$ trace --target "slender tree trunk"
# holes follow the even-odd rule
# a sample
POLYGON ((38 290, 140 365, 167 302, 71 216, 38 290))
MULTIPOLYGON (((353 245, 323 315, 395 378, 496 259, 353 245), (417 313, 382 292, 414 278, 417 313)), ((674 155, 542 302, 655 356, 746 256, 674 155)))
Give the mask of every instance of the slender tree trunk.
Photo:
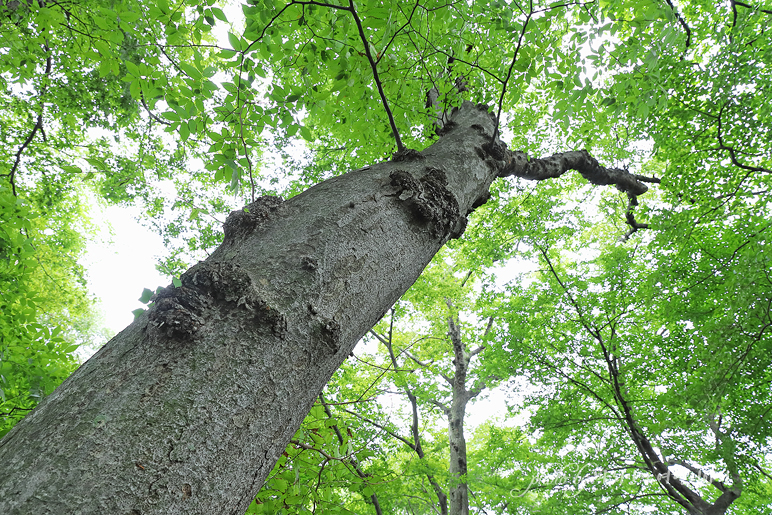
POLYGON ((448 307, 451 313, 448 319, 449 333, 453 347, 455 371, 452 380, 452 396, 451 405, 446 414, 448 421, 448 433, 450 450, 449 471, 451 480, 450 491, 450 515, 469 515, 468 485, 467 480, 467 454, 464 430, 465 409, 471 397, 470 393, 466 387, 466 380, 470 357, 464 346, 458 320, 453 314, 452 305, 448 300, 448 307))
MULTIPOLYGON (((400 387, 407 396, 410 403, 412 413, 411 430, 412 441, 401 437, 396 437, 407 445, 410 449, 414 451, 420 460, 425 460, 425 454, 423 450, 422 441, 419 429, 419 414, 417 398, 410 387, 406 383, 402 383, 400 387)), ((437 505, 440 511, 434 510, 440 515, 448 515, 448 498, 433 474, 427 471, 426 476, 437 498, 437 505)), ((392 310, 391 322, 387 338, 383 338, 373 331, 371 331, 387 348, 393 369, 398 370, 401 368, 398 363, 393 344, 393 334, 394 310, 392 310)))
POLYGON ((209 258, 182 275, 182 287, 165 289, 148 312, 108 343, 0 441, 0 514, 243 514, 326 382, 362 337, 415 280, 440 247, 463 230, 466 215, 487 196, 489 185, 508 164, 502 151, 487 151, 495 123, 485 109, 466 103, 452 115, 443 137, 428 149, 325 181, 288 201, 264 198, 227 218, 225 242, 209 258))
POLYGON ((449 417, 449 437, 450 453, 449 470, 452 483, 450 487, 450 515, 469 515, 469 509, 468 488, 466 475, 467 471, 467 457, 466 444, 463 425, 465 414, 466 402, 459 402, 454 395, 449 417))

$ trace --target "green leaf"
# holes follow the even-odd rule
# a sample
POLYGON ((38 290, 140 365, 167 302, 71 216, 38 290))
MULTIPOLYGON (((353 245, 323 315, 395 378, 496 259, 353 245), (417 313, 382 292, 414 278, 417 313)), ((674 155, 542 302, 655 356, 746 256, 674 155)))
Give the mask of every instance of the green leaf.
POLYGON ((71 353, 78 349, 81 346, 78 344, 71 344, 62 348, 62 352, 67 353, 71 353))
POLYGON ((190 135, 190 131, 188 125, 185 123, 181 123, 179 126, 179 130, 181 141, 186 141, 190 135))
POLYGON ((220 8, 216 7, 212 7, 211 10, 215 17, 222 21, 227 23, 228 21, 224 13, 220 8))
POLYGON ((83 173, 83 170, 79 167, 75 165, 60 165, 60 168, 64 171, 68 173, 79 174, 83 173))
POLYGON ((176 112, 172 111, 169 111, 161 113, 161 117, 168 119, 166 120, 176 121, 180 121, 180 117, 176 112))
POLYGON ((109 169, 108 168, 105 162, 100 159, 91 157, 88 157, 84 159, 94 167, 102 171, 106 171, 109 169))
POLYGON ((125 22, 132 23, 137 21, 141 17, 138 13, 131 11, 126 10, 120 12, 119 15, 120 20, 125 22))
POLYGON ((142 97, 141 90, 141 86, 139 80, 133 80, 130 84, 130 93, 132 97, 136 100, 140 100, 142 97))
POLYGON ((149 303, 151 299, 154 294, 153 291, 147 288, 144 288, 141 296, 138 300, 143 303, 145 304, 149 303))
POLYGON ((130 61, 124 61, 124 65, 126 66, 128 73, 136 77, 140 77, 142 75, 141 74, 137 65, 130 61))
POLYGON ((228 32, 228 38, 229 42, 235 51, 241 51, 242 49, 242 42, 240 38, 232 32, 228 32))
POLYGON ((180 62, 179 67, 190 77, 195 80, 199 80, 203 79, 203 76, 199 70, 193 66, 184 62, 180 62))

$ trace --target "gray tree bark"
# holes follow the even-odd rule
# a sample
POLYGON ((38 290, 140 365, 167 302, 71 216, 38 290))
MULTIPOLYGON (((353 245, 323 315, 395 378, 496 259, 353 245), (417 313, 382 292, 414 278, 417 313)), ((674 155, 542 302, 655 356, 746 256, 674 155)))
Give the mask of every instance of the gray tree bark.
POLYGON ((103 347, 0 441, 0 514, 243 514, 326 382, 364 334, 412 284, 442 244, 463 232, 467 214, 487 198, 489 185, 509 163, 500 146, 490 144, 495 122, 485 108, 467 103, 453 113, 442 137, 431 147, 325 181, 286 202, 266 197, 231 215, 225 225, 225 242, 207 259, 183 274, 181 288, 170 287, 157 297, 152 308, 103 347))
POLYGON ((452 393, 451 405, 445 412, 448 422, 449 456, 449 472, 452 483, 449 488, 450 492, 450 515, 469 515, 469 496, 467 480, 467 451, 464 430, 465 411, 468 403, 474 396, 466 387, 467 374, 471 356, 466 350, 463 342, 458 319, 453 315, 450 302, 448 306, 451 312, 448 318, 449 334, 453 346, 455 370, 451 383, 452 393))

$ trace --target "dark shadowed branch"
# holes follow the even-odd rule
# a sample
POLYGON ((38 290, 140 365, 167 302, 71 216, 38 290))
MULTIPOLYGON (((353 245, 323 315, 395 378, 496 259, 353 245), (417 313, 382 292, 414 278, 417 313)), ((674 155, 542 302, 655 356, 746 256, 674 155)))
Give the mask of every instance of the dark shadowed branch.
POLYGON ((502 109, 503 101, 512 72, 514 66, 517 61, 518 55, 521 48, 526 29, 533 13, 533 4, 531 1, 531 8, 525 18, 511 62, 508 70, 506 79, 504 80, 498 104, 498 109, 496 117, 496 122, 494 132, 491 141, 496 141, 499 135, 499 131, 500 117, 502 109))
POLYGON ((403 152, 405 149, 398 132, 394 118, 387 101, 377 69, 377 62, 373 57, 370 48, 369 42, 365 34, 361 21, 355 8, 354 0, 349 0, 349 11, 353 16, 359 32, 360 38, 363 44, 365 54, 370 64, 373 73, 373 77, 377 87, 382 102, 390 123, 392 131, 397 147, 397 152, 403 152))
POLYGON ((38 132, 43 133, 43 127, 44 107, 43 98, 47 90, 48 79, 51 75, 53 60, 47 43, 44 48, 47 53, 45 72, 44 70, 45 80, 39 94, 40 100, 40 106, 35 124, 24 141, 20 146, 15 154, 14 163, 9 173, 3 175, 9 177, 12 193, 15 197, 17 195, 15 185, 15 175, 20 165, 23 153, 35 137, 38 132))

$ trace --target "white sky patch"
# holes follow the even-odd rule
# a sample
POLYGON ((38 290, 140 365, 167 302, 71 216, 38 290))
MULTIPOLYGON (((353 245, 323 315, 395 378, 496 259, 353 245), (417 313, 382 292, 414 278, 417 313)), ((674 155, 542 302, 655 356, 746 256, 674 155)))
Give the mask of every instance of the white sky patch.
POLYGON ((93 205, 93 220, 102 230, 93 241, 89 242, 82 263, 88 271, 89 291, 101 300, 99 307, 103 313, 105 326, 113 333, 119 332, 133 321, 132 310, 147 307, 138 300, 144 288, 155 290, 158 286, 165 286, 171 281, 154 268, 159 256, 166 253, 161 237, 136 222, 136 209, 113 206, 107 207, 93 205))

